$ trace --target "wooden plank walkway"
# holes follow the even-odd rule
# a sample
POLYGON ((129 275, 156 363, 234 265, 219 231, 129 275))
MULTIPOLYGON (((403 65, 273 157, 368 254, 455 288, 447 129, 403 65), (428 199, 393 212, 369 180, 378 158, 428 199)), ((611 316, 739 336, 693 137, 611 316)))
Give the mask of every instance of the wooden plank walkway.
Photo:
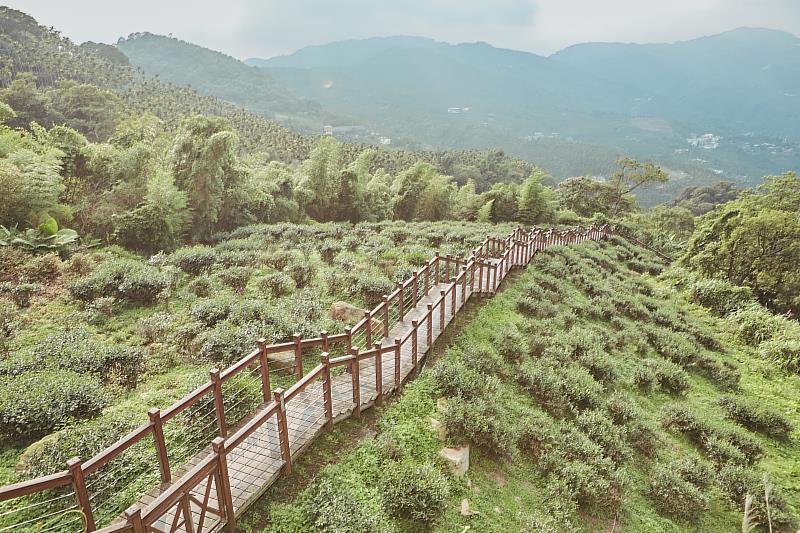
MULTIPOLYGON (((234 510, 237 517, 261 496, 278 478, 284 465, 279 440, 277 416, 273 416, 226 455, 234 510)), ((471 297, 478 294, 489 295, 488 289, 492 281, 490 269, 481 269, 482 280, 455 285, 455 311, 452 305, 452 290, 447 294, 446 305, 434 306, 431 321, 423 320, 428 314, 428 304, 434 305, 441 297, 442 293, 451 289, 453 283, 442 283, 432 286, 427 296, 422 297, 414 307, 406 312, 403 320, 390 329, 389 334, 380 344, 386 348, 394 347, 396 339, 405 339, 412 331, 412 321, 418 321, 417 340, 418 364, 428 353, 437 339, 471 297), (476 291, 479 286, 483 288, 480 294, 476 291), (431 327, 429 344, 429 321, 431 327), (445 311, 442 321, 442 306, 445 311)), ((325 430, 326 421, 322 380, 318 380, 300 392, 285 406, 291 455, 295 457, 307 448, 318 434, 325 430)), ((219 509, 216 484, 211 476, 191 489, 191 499, 196 505, 189 505, 193 523, 191 529, 181 525, 184 510, 179 506, 172 509, 153 524, 157 531, 193 530, 214 531, 223 525, 221 518, 203 511, 204 507, 219 509)), ((395 350, 383 352, 380 358, 383 396, 393 394, 415 371, 412 342, 401 344, 399 382, 396 378, 396 363, 395 350)), ((333 416, 337 421, 351 416, 355 410, 352 386, 352 375, 345 372, 331 377, 331 389, 333 416)), ((360 410, 374 406, 377 399, 377 357, 359 363, 360 410)), ((208 447, 189 461, 176 475, 176 479, 199 464, 212 450, 208 447)), ((170 485, 162 485, 149 492, 139 503, 143 508, 154 501, 170 485)), ((497 286, 508 272, 498 273, 497 286)), ((489 264, 498 265, 499 259, 486 259, 489 264)), ((259 413, 253 413, 244 423, 259 413)))

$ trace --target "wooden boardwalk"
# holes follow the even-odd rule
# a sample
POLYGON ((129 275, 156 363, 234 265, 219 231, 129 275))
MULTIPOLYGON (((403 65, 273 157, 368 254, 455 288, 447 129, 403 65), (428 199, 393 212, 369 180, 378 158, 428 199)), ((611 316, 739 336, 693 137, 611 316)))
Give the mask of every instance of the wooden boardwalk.
MULTIPOLYGON (((284 465, 281 453, 277 417, 273 416, 227 455, 227 461, 234 511, 237 516, 258 499, 278 478, 284 465)), ((410 333, 413 321, 418 321, 418 359, 424 358, 442 332, 471 297, 479 293, 471 284, 455 286, 455 313, 451 305, 434 307, 430 324, 430 344, 426 317, 429 303, 431 307, 453 283, 441 283, 432 287, 429 293, 395 325, 381 343, 384 348, 393 348, 397 339, 402 339, 410 333), (442 307, 446 307, 442 321, 442 307)), ((322 383, 318 381, 302 391, 285 405, 290 449, 293 457, 305 450, 319 433, 325 430, 326 420, 322 383)), ((213 531, 223 525, 221 517, 202 512, 205 507, 220 508, 213 478, 209 478, 191 489, 192 499, 198 503, 190 506, 194 531, 213 531)), ((394 350, 382 353, 380 357, 383 396, 392 394, 409 378, 418 366, 414 365, 411 343, 404 343, 400 350, 399 381, 395 373, 396 361, 394 350)), ((342 373, 331 378, 333 416, 337 421, 351 416, 355 410, 352 391, 352 376, 348 373, 342 373)), ((360 410, 372 407, 378 399, 377 358, 359 365, 360 410)), ((152 525, 160 531, 190 530, 181 524, 185 517, 183 509, 176 507, 152 525)), ((166 487, 153 490, 142 499, 139 505, 146 506, 155 500, 166 487)), ((209 448, 192 459, 183 469, 187 472, 199 464, 202 458, 210 452, 209 448)), ((475 282, 474 286, 489 287, 491 271, 482 271, 483 279, 475 282)), ((488 259, 489 264, 497 265, 498 259, 488 259)), ((480 294, 490 294, 484 290, 480 294)), ((448 297, 452 300, 452 290, 448 297)))
POLYGON ((503 240, 488 236, 466 257, 435 255, 357 323, 343 333, 307 338, 295 335, 292 341, 272 345, 261 339, 254 350, 223 370, 211 369, 208 380, 165 409, 152 408, 148 412, 149 420, 86 461, 75 457, 66 462, 69 469, 0 488, 0 502, 12 502, 1 515, 3 531, 74 531, 78 513, 86 521, 86 530, 107 533, 201 533, 226 528, 234 531, 236 519, 282 474, 291 472, 293 460, 309 446, 316 436, 337 422, 381 402, 412 376, 446 327, 473 296, 493 294, 511 269, 526 266, 538 251, 553 245, 566 245, 609 238, 613 231, 607 225, 567 230, 516 229, 503 240), (127 508, 128 500, 110 502, 100 487, 110 462, 138 443, 153 447, 158 470, 153 472, 153 456, 143 457, 149 475, 159 475, 161 482, 127 508), (182 435, 190 427, 176 422, 182 413, 203 421, 201 449, 183 465, 171 464, 170 446, 181 446, 166 441, 164 428, 178 428, 182 435), (237 415, 234 409, 241 401, 241 377, 260 387, 263 402, 241 421, 226 419, 237 415), (287 390, 271 388, 270 360, 277 356, 293 358, 294 384, 287 390), (304 355, 319 354, 319 365, 304 371, 304 355), (125 511, 110 523, 95 523, 95 515, 106 516, 125 511), (63 509, 50 506, 56 500, 63 509))

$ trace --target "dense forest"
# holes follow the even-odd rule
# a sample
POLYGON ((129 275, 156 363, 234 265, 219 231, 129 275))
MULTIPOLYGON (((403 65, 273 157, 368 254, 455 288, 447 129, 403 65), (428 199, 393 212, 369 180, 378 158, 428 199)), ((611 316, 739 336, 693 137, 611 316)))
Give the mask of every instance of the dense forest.
MULTIPOLYGON (((243 527, 259 531, 450 531, 456 526, 491 531, 549 531, 606 529, 727 531, 744 521, 765 531, 797 531, 800 508, 798 417, 800 384, 800 177, 794 172, 764 176, 755 187, 741 188, 728 181, 685 188, 677 197, 646 210, 636 196, 669 183, 669 172, 652 161, 622 156, 608 162, 607 179, 576 175, 558 182, 542 168, 495 150, 408 151, 365 146, 297 132, 221 99, 147 75, 114 46, 91 42, 78 45, 22 13, 2 7, 0 16, 0 482, 8 484, 60 472, 74 455, 88 459, 143 423, 153 405, 163 409, 207 380, 209 367, 229 368, 261 339, 281 344, 320 333, 340 334, 353 324, 328 312, 336 302, 371 310, 435 254, 464 256, 488 235, 501 240, 514 228, 609 224, 617 235, 610 242, 551 248, 477 313, 394 405, 378 411, 377 436, 354 443, 344 458, 280 498, 271 493, 244 520, 243 527), (466 442, 476 447, 475 467, 466 479, 454 478, 436 456, 441 445, 466 442)), ((94 473, 91 491, 95 519, 105 526, 159 481, 152 444, 139 443, 94 473)), ((46 524, 58 531, 77 528, 70 493, 53 490, 0 502, 0 527, 35 532, 46 524)), ((204 449, 214 434, 214 405, 209 401, 180 413, 164 434, 176 469, 204 449)), ((237 400, 223 407, 234 424, 245 419, 264 400, 259 382, 242 378, 225 384, 237 400)), ((289 368, 274 375, 273 387, 290 387, 295 381, 289 368)), ((307 353, 306 369, 320 358, 307 353)))

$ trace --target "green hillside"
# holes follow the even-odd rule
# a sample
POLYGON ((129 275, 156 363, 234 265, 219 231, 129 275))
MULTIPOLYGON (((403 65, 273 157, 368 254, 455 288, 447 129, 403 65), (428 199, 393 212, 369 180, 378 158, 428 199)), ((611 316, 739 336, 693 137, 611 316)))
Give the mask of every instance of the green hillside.
MULTIPOLYGON (((275 490, 245 520, 244 531, 485 531, 664 531, 729 532, 741 527, 746 492, 753 494, 751 520, 762 524, 756 531, 768 530, 763 475, 770 485, 770 518, 772 531, 796 531, 800 509, 798 418, 798 375, 774 374, 753 349, 731 334, 730 325, 676 293, 664 279, 655 278, 664 266, 653 254, 615 237, 610 244, 585 243, 575 247, 553 248, 541 254, 497 296, 479 307, 454 341, 393 404, 377 414, 376 432, 311 479, 299 473, 308 489, 288 500, 275 490), (438 454, 441 447, 470 443, 469 469, 462 479, 450 474, 438 454)), ((333 449, 316 460, 332 460, 333 449)))

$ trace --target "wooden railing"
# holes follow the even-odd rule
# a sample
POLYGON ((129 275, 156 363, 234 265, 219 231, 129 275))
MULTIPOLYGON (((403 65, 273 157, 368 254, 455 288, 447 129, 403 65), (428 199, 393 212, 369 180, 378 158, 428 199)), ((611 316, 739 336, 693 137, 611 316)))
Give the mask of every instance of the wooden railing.
MULTIPOLYGON (((393 354, 394 386, 400 387, 400 351, 410 344, 413 367, 417 366, 420 324, 426 333, 425 346, 431 347, 433 329, 444 330, 447 307, 453 316, 469 294, 493 294, 511 268, 525 266, 538 251, 552 245, 568 245, 589 239, 598 240, 608 238, 612 231, 608 225, 564 230, 516 229, 505 239, 487 237, 466 257, 442 256, 438 253, 396 289, 352 327, 337 336, 321 332, 318 337, 306 338, 296 335, 291 342, 270 345, 263 339, 258 340, 253 351, 224 370, 210 369, 208 381, 163 410, 149 409, 147 421, 92 458, 82 461, 78 456, 69 460, 64 471, 0 488, 0 502, 59 488, 74 494, 74 504, 67 510, 78 509, 86 531, 147 533, 170 512, 172 532, 186 521, 192 521, 192 503, 200 510, 199 525, 186 526, 184 530, 201 532, 207 525, 224 523, 232 531, 235 527, 234 515, 242 509, 234 509, 226 457, 266 423, 274 420, 279 438, 283 473, 291 473, 293 452, 287 424, 286 406, 313 383, 321 380, 324 427, 331 428, 334 422, 331 371, 346 366, 352 381, 352 415, 359 417, 362 405, 359 368, 363 361, 375 361, 375 403, 381 403, 384 393, 384 354, 393 354), (100 529, 94 518, 91 492, 87 487, 87 478, 126 450, 148 438, 155 449, 158 472, 164 490, 146 506, 134 505, 126 510, 120 518, 100 529), (177 416, 202 400, 211 401, 216 430, 201 452, 203 458, 190 467, 176 469, 170 462, 164 428, 177 416), (263 403, 242 421, 227 423, 223 385, 246 370, 260 378, 263 403), (296 381, 286 390, 272 387, 270 381, 269 354, 294 350, 293 374, 296 381), (402 338, 387 340, 394 326, 403 321, 434 288, 443 284, 447 287, 425 306, 425 312, 415 318, 402 338), (303 352, 310 348, 320 349, 320 363, 306 372, 303 366, 303 352), (205 482, 205 500, 199 500, 191 492, 205 482), (336 345, 344 355, 333 357, 331 352, 336 345), (439 324, 432 323, 438 311, 439 324)), ((14 531, 63 531, 57 526, 48 528, 45 522, 28 519, 9 528, 14 531)), ((42 516, 48 515, 48 509, 42 508, 42 516)))

